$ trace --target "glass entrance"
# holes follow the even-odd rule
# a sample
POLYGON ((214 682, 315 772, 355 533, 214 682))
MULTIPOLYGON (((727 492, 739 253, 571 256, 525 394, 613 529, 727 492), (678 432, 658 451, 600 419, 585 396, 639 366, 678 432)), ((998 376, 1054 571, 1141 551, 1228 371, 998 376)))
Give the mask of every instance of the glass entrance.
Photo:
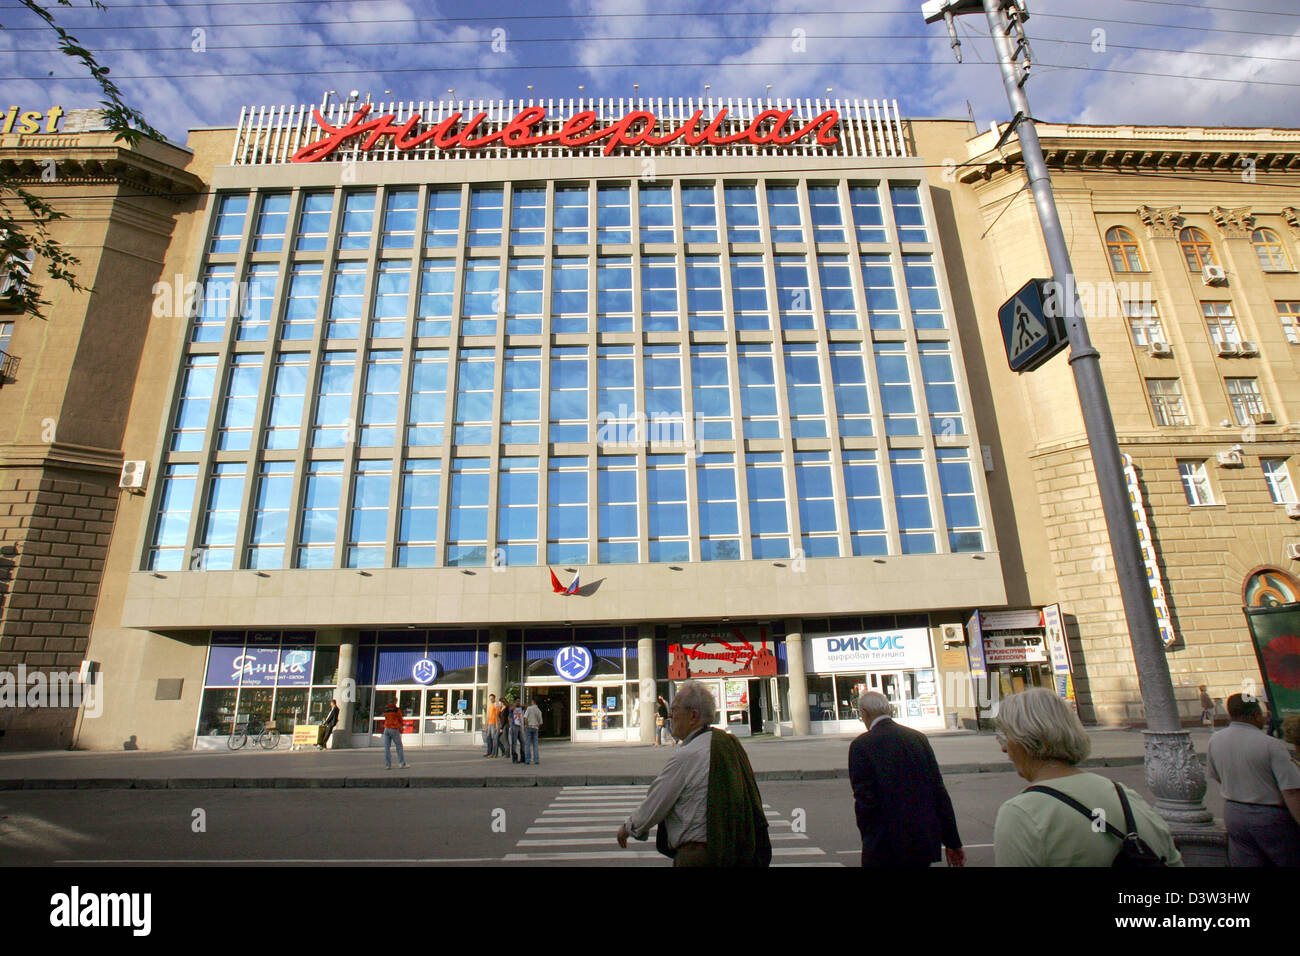
POLYGON ((570 704, 571 687, 567 685, 529 685, 526 689, 527 702, 531 703, 534 697, 538 699, 538 705, 542 715, 542 723, 539 733, 539 739, 568 739, 571 733, 570 718, 571 709, 570 704))

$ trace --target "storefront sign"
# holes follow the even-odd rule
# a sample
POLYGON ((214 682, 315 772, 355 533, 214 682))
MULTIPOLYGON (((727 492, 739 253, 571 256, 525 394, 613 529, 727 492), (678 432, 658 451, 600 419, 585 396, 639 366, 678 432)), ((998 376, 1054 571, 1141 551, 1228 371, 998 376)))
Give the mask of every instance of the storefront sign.
POLYGON ((1157 622, 1158 630, 1165 648, 1171 647, 1176 640, 1154 543, 1150 531, 1143 496, 1135 467, 1130 456, 1126 454, 1122 456, 1130 500, 1157 622))
POLYGON ((1043 637, 1039 634, 985 634, 984 639, 984 654, 986 662, 991 665, 1009 664, 1040 663, 1048 661, 1043 637))
POLYGON ((734 628, 727 631, 706 631, 684 632, 677 641, 669 644, 668 678, 672 680, 705 677, 748 677, 777 676, 777 662, 772 643, 767 638, 767 628, 734 628))
POLYGON ((65 111, 61 106, 51 106, 46 114, 39 111, 22 111, 19 105, 12 105, 5 114, 0 126, 0 133, 5 134, 13 133, 28 134, 41 132, 48 133, 58 132, 58 124, 65 111), (41 120, 45 120, 45 126, 42 131, 39 125, 41 120))
POLYGON ((703 111, 698 110, 674 128, 671 122, 660 128, 660 119, 650 110, 633 110, 607 126, 599 126, 598 113, 587 109, 570 115, 559 128, 545 132, 538 130, 547 120, 547 108, 529 105, 492 132, 483 131, 489 113, 480 112, 466 120, 460 111, 417 133, 423 117, 419 113, 399 123, 393 111, 370 119, 371 104, 362 104, 344 125, 333 126, 315 109, 312 117, 326 136, 301 148, 290 158, 293 163, 318 162, 352 139, 358 139, 357 152, 368 152, 388 136, 397 152, 408 152, 430 143, 436 150, 479 149, 496 146, 511 150, 550 146, 577 148, 601 144, 606 157, 621 147, 661 147, 679 142, 687 146, 719 146, 735 144, 787 146, 811 136, 817 146, 834 146, 840 142, 835 133, 841 116, 836 110, 826 110, 801 127, 788 128, 794 110, 763 109, 741 131, 724 135, 721 130, 729 112, 724 107, 702 127, 703 111))
POLYGON ((1056 604, 1043 608, 1044 629, 1048 651, 1051 660, 1057 693, 1070 704, 1076 705, 1075 693, 1072 678, 1069 653, 1060 605, 1056 604))
POLYGON ((594 688, 580 688, 577 695, 577 708, 579 714, 591 714, 596 708, 596 693, 594 688))
POLYGON ((1042 615, 1040 610, 1036 608, 1021 610, 985 612, 979 612, 982 631, 1002 631, 1032 629, 1042 627, 1042 615))
POLYGON ((811 672, 821 674, 825 673, 924 668, 933 666, 928 628, 906 628, 890 631, 851 633, 811 638, 812 665, 811 672))
POLYGON ((583 647, 572 645, 561 648, 554 657, 554 667, 557 674, 569 682, 578 682, 586 678, 592 669, 594 662, 594 658, 590 651, 583 647))
POLYGON ((437 718, 446 717, 446 698, 444 692, 431 692, 428 699, 427 710, 426 716, 437 718))
POLYGON ((432 683, 437 679, 440 669, 435 661, 426 658, 418 661, 413 665, 411 673, 414 681, 420 684, 427 685, 432 683))
POLYGON ((305 687, 310 685, 313 652, 309 649, 268 647, 233 647, 220 646, 211 648, 205 686, 233 686, 258 687, 305 687))

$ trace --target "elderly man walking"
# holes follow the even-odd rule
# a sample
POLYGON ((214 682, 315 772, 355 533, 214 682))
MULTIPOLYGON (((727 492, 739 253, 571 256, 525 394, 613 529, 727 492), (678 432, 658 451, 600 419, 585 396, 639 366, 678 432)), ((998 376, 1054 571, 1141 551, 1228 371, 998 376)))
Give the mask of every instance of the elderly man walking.
POLYGON ((739 741, 729 733, 710 728, 716 717, 716 703, 705 685, 689 680, 679 687, 670 709, 672 733, 681 743, 651 786, 643 803, 627 818, 615 837, 621 847, 626 848, 629 836, 645 841, 652 826, 661 825, 656 848, 673 858, 675 866, 764 867, 771 863, 771 846, 762 802, 748 758, 739 741))
POLYGON ((862 693, 858 703, 859 716, 868 729, 850 744, 849 767, 857 821, 862 841, 862 866, 925 867, 940 859, 940 846, 945 847, 949 865, 964 866, 965 858, 950 798, 946 790, 933 751, 924 735, 892 721, 890 700, 878 692, 862 693))
POLYGON ((1231 722, 1228 727, 1213 734, 1208 744, 1207 769, 1210 776, 1221 783, 1221 791, 1225 800, 1224 819, 1228 842, 1229 866, 1300 866, 1300 770, 1291 760, 1285 744, 1265 734, 1266 718, 1259 701, 1234 694, 1228 698, 1227 709, 1231 722))

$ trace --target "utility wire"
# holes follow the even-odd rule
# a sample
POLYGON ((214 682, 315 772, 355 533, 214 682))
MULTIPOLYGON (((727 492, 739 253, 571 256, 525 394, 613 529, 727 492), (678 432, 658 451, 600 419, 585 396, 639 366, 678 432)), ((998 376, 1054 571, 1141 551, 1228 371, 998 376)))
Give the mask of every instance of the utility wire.
MULTIPOLYGON (((597 64, 553 64, 449 67, 376 67, 344 70, 332 69, 312 70, 221 72, 194 74, 113 74, 114 80, 153 80, 160 79, 192 81, 238 78, 300 76, 331 77, 349 75, 379 75, 419 73, 432 75, 454 73, 494 73, 519 71, 629 69, 633 66, 625 63, 597 64)), ((634 66, 641 69, 707 68, 713 70, 759 67, 860 67, 883 66, 954 66, 949 59, 933 60, 835 61, 751 61, 725 64, 709 62, 639 63, 634 66)), ((1036 65, 1043 68, 1248 85, 1300 88, 1300 82, 1275 81, 1191 75, 1183 73, 1129 70, 1089 66, 1050 63, 1039 61, 1036 65)), ((84 81, 86 77, 72 76, 42 77, 19 75, 0 77, 0 81, 84 81)))
MULTIPOLYGON (((490 37, 469 40, 407 40, 208 45, 206 51, 237 51, 271 49, 317 49, 420 46, 477 46, 490 43, 490 37)), ((765 40, 783 40, 789 38, 782 34, 772 35, 740 35, 632 36, 592 37, 510 38, 509 43, 515 45, 558 43, 765 40)), ((1291 63, 1296 62, 1294 57, 1274 57, 1245 53, 1218 52, 1108 43, 1106 48, 1138 51, 1291 63)), ((948 38, 938 34, 859 34, 807 35, 806 39, 861 40, 911 40, 948 42, 948 38)), ((97 53, 168 53, 194 55, 187 42, 165 47, 99 47, 97 53)), ((1051 43, 1092 47, 1094 41, 1043 37, 1035 37, 1034 44, 1051 43)), ((39 50, 0 50, 0 55, 56 54, 63 51, 54 48, 39 50)), ((958 21, 971 39, 988 38, 988 33, 973 30, 964 20, 958 21)))
MULTIPOLYGON (((532 22, 566 20, 647 19, 682 16, 675 12, 650 12, 652 13, 548 14, 466 17, 354 18, 338 20, 307 20, 229 23, 182 23, 158 25, 136 23, 116 26, 94 25, 67 27, 68 31, 118 31, 208 28, 217 28, 233 30, 279 27, 349 26, 361 24, 428 24, 532 22)), ((1046 20, 1072 20, 1110 24, 1134 25, 1156 29, 1179 30, 1278 38, 1282 35, 1270 32, 1238 30, 1215 27, 1057 14, 1039 13, 1035 17, 1046 20)), ((880 11, 849 10, 791 11, 757 11, 729 10, 720 12, 699 11, 690 13, 691 18, 735 18, 739 16, 801 17, 816 16, 850 17, 879 15, 896 16, 914 13, 914 10, 880 11)), ((48 26, 6 28, 10 33, 49 30, 48 26)))

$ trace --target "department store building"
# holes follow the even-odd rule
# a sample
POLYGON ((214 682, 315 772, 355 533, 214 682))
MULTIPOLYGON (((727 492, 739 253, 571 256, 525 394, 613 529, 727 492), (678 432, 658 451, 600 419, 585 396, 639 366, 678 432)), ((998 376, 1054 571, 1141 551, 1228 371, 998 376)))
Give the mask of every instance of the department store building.
MULTIPOLYGON (((150 312, 120 454, 127 464, 84 656, 101 677, 103 716, 76 722, 77 747, 221 748, 239 718, 274 719, 281 728, 321 720, 332 696, 344 707, 339 745, 377 742, 380 711, 396 698, 412 746, 475 742, 488 693, 539 698, 547 735, 582 742, 652 739, 655 701, 690 676, 708 682, 719 703, 719 724, 741 735, 856 732, 855 697, 866 688, 888 694, 901 721, 924 730, 975 725, 993 688, 1054 687, 1096 721, 1140 717, 1140 698, 1082 469, 1077 405, 1064 358, 1019 381, 1007 371, 994 313, 1009 293, 1046 268, 1030 202, 1015 197, 1012 149, 958 121, 902 121, 892 101, 606 101, 336 104, 247 109, 236 128, 193 131, 183 170, 204 185, 180 203, 154 285, 136 303, 150 312)), ((1217 656, 1225 687, 1254 670, 1249 647, 1224 619, 1197 634, 1162 550, 1167 616, 1178 633, 1180 699, 1217 656)), ((1152 418, 1140 375, 1116 406, 1119 425, 1144 432, 1134 464, 1147 480, 1151 528, 1166 529, 1151 478, 1194 444, 1221 440, 1190 429, 1173 439, 1152 418)), ((1135 233, 1145 220, 1127 196, 1076 238, 1080 279, 1106 265, 1112 225, 1135 233)), ((1123 361, 1154 362, 1125 315, 1093 336, 1124 345, 1123 361)), ((1122 160, 1080 175, 1105 183, 1123 179, 1122 160)), ((1080 199, 1062 150, 1065 203, 1080 199)))

